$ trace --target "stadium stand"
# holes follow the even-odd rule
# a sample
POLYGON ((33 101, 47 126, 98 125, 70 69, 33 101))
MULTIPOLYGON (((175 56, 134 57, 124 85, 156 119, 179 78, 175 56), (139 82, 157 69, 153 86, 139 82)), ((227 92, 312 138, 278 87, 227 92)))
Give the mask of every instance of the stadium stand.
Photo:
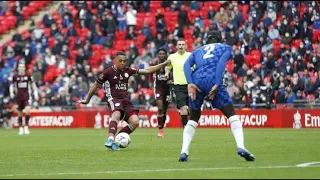
MULTIPOLYGON (((196 1, 69 1, 61 4, 59 8, 51 14, 46 14, 41 21, 35 23, 33 28, 27 29, 20 34, 15 34, 10 41, 0 46, 0 73, 1 93, 4 97, 8 97, 8 89, 13 72, 18 62, 25 62, 28 67, 28 72, 32 74, 39 88, 41 99, 37 105, 42 106, 67 106, 73 104, 77 99, 85 97, 97 74, 110 65, 114 56, 117 51, 125 51, 128 56, 127 65, 138 68, 146 67, 155 60, 157 47, 166 47, 170 53, 175 52, 175 43, 177 39, 182 38, 186 39, 189 51, 201 46, 208 32, 213 29, 219 30, 225 42, 233 47, 234 53, 232 60, 228 62, 225 75, 225 84, 235 104, 241 104, 246 107, 257 108, 254 104, 291 104, 300 99, 319 100, 320 84, 319 74, 320 70, 320 35, 319 2, 315 1, 221 1, 204 2, 196 1)), ((152 76, 138 76, 130 78, 129 89, 131 99, 135 105, 145 105, 149 107, 155 105, 152 87, 152 76)), ((31 1, 28 5, 24 6, 22 15, 24 19, 47 5, 46 1, 31 1)), ((14 23, 18 18, 13 13, 14 1, 9 1, 10 8, 0 20, 1 24, 10 24, 5 28, 14 28, 14 23)), ((91 102, 91 106, 105 102, 103 90, 99 90, 96 97, 91 102)), ((0 33, 5 33, 5 29, 1 29, 0 33)))

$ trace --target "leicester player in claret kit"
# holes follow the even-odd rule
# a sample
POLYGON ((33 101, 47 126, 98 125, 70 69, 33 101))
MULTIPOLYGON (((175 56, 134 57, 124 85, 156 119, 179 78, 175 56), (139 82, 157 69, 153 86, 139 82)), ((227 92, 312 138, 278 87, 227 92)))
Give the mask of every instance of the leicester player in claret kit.
POLYGON ((30 134, 29 128, 28 127, 29 123, 31 106, 30 107, 31 98, 29 93, 29 89, 31 85, 33 94, 36 101, 39 99, 36 85, 33 80, 32 76, 27 74, 26 71, 26 67, 24 63, 19 63, 18 66, 18 74, 14 75, 12 78, 12 82, 10 86, 10 98, 13 99, 16 93, 16 99, 18 106, 18 117, 19 131, 19 135, 26 134, 30 134), (25 125, 24 128, 22 122, 23 114, 23 110, 25 113, 25 125))
MULTIPOLYGON (((163 130, 166 119, 166 115, 168 107, 170 100, 170 85, 168 84, 168 80, 166 76, 165 75, 165 69, 164 67, 162 68, 156 72, 156 75, 154 83, 154 88, 156 100, 156 102, 158 109, 158 129, 159 127, 158 137, 164 138, 164 132, 163 130)), ((167 50, 162 48, 158 50, 158 60, 156 64, 164 63, 167 58, 167 50)))
POLYGON ((102 84, 104 87, 105 93, 108 100, 109 109, 111 110, 111 121, 109 125, 109 136, 104 146, 110 148, 113 150, 119 150, 118 144, 114 143, 115 135, 117 132, 117 125, 120 120, 124 120, 129 124, 122 128, 118 133, 124 132, 130 134, 139 126, 138 110, 135 110, 133 105, 129 99, 127 90, 128 88, 128 80, 131 75, 142 74, 149 74, 153 73, 157 71, 163 67, 170 64, 170 61, 168 60, 155 66, 151 66, 145 69, 136 69, 125 66, 127 58, 124 52, 118 52, 116 55, 116 59, 114 65, 106 69, 100 74, 98 76, 94 84, 90 89, 88 94, 85 100, 79 100, 78 103, 81 104, 88 104, 91 98, 97 90, 102 84))

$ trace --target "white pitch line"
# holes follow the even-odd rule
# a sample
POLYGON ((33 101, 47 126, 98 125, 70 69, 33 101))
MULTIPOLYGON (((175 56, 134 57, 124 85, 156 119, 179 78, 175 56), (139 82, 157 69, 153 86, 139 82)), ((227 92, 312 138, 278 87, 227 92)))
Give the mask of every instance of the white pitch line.
POLYGON ((295 166, 300 167, 305 167, 315 164, 320 164, 320 162, 307 162, 309 163, 298 164, 295 166))
POLYGON ((99 174, 103 174, 122 173, 135 173, 154 172, 173 172, 192 171, 205 171, 224 170, 230 170, 249 169, 273 169, 292 168, 305 168, 320 167, 320 165, 316 166, 305 166, 303 167, 295 165, 292 165, 288 166, 273 166, 243 167, 230 167, 202 168, 198 168, 170 169, 159 169, 139 170, 130 170, 110 171, 88 172, 61 172, 53 173, 33 174, 8 174, 0 175, 0 177, 24 176, 48 176, 53 175, 51 176, 62 175, 82 175, 99 174))

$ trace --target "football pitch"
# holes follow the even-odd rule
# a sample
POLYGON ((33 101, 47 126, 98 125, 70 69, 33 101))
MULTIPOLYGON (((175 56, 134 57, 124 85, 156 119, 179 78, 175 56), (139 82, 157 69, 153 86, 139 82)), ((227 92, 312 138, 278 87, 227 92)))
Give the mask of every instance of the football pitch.
POLYGON ((159 178, 254 178, 320 178, 320 133, 320 129, 244 129, 246 148, 255 155, 257 161, 247 162, 236 154, 235 142, 230 129, 197 129, 194 140, 191 145, 188 162, 178 162, 181 148, 182 134, 183 129, 165 129, 165 135, 163 139, 157 137, 157 129, 137 129, 131 136, 131 143, 128 148, 117 151, 112 151, 104 147, 107 136, 107 129, 31 129, 31 134, 19 136, 17 129, 10 130, 0 129, 0 178, 37 178, 41 179, 46 178, 149 178, 159 178), (308 162, 319 162, 314 164, 297 166, 308 162))

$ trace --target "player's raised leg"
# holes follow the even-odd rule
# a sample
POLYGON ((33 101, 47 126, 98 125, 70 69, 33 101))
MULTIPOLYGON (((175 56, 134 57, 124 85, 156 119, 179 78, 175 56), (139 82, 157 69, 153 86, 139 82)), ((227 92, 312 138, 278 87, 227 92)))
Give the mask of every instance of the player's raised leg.
POLYGON ((237 146, 238 150, 237 153, 246 160, 249 161, 254 161, 255 159, 254 155, 252 154, 247 150, 246 149, 244 145, 244 138, 242 124, 240 120, 238 115, 236 115, 234 108, 232 104, 230 104, 220 108, 220 109, 223 114, 228 118, 231 130, 234 136, 237 146))
POLYGON ((115 110, 117 111, 113 111, 111 116, 111 120, 109 124, 109 135, 107 140, 105 144, 105 147, 107 147, 113 150, 119 150, 118 146, 114 143, 115 135, 117 132, 117 128, 119 120, 120 122, 121 115, 121 111, 119 110, 115 110))

